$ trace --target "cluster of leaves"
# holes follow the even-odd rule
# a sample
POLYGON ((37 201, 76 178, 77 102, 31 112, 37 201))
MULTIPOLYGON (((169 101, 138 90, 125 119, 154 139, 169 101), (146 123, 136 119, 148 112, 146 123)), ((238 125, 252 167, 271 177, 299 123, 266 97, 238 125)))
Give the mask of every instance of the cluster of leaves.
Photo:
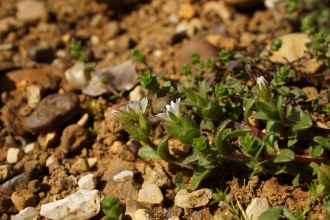
POLYGON ((123 215, 122 211, 115 197, 110 196, 106 196, 102 201, 102 210, 105 215, 107 215, 107 220, 121 220, 123 215))

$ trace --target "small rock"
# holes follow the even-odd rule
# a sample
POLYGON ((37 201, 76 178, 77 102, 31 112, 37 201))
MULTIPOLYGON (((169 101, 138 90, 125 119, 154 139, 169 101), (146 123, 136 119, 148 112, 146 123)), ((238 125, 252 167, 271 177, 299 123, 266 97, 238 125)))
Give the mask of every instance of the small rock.
POLYGON ((10 32, 14 32, 19 29, 19 28, 23 26, 23 23, 20 21, 11 16, 7 17, 5 17, 1 19, 0 20, 0 37, 4 37, 5 36, 10 32))
POLYGON ((75 219, 89 219, 94 216, 98 214, 100 210, 100 204, 101 200, 98 194, 98 190, 79 189, 77 192, 61 200, 42 205, 41 207, 40 214, 41 215, 50 219, 68 219, 66 220, 75 219))
POLYGON ((237 48, 238 44, 237 40, 233 38, 229 37, 225 37, 220 35, 211 34, 213 35, 208 35, 206 38, 207 41, 213 45, 219 48, 222 48, 228 51, 232 51, 236 49, 234 48, 237 48))
POLYGON ((188 64, 191 65, 190 54, 193 52, 197 52, 200 56, 200 60, 204 60, 210 58, 218 58, 218 52, 220 52, 220 50, 211 44, 204 40, 196 39, 195 39, 188 42, 181 48, 180 49, 178 53, 178 58, 180 65, 184 64, 188 64))
POLYGON ((113 177, 113 181, 118 183, 121 182, 122 182, 122 183, 134 178, 134 173, 133 171, 125 170, 117 174, 113 177))
POLYGON ((39 192, 41 189, 41 184, 40 180, 36 179, 35 180, 31 180, 28 184, 28 190, 34 193, 39 192))
POLYGON ((18 171, 13 165, 0 165, 0 183, 14 176, 19 173, 19 169, 18 171))
POLYGON ((77 123, 77 125, 82 126, 80 127, 84 127, 87 123, 89 118, 89 114, 87 113, 85 113, 77 123))
POLYGON ((156 166, 152 169, 148 166, 145 170, 145 179, 144 183, 155 184, 160 187, 169 187, 171 184, 171 182, 164 171, 160 165, 156 164, 156 166))
POLYGON ((15 140, 14 139, 12 135, 9 135, 5 137, 5 141, 7 145, 14 148, 18 148, 19 146, 15 140))
POLYGON ((196 13, 196 11, 194 7, 189 3, 185 2, 187 3, 181 3, 179 6, 179 10, 178 14, 180 18, 186 19, 190 19, 194 17, 196 13))
POLYGON ((59 131, 56 129, 51 129, 53 130, 48 130, 44 132, 40 133, 37 140, 39 145, 42 150, 47 150, 47 149, 52 147, 58 142, 59 136, 59 131))
POLYGON ((24 155, 24 153, 20 148, 16 148, 10 147, 7 152, 7 157, 6 159, 8 163, 13 164, 17 163, 24 155))
POLYGON ((151 216, 153 215, 150 215, 146 209, 139 209, 135 212, 134 216, 134 220, 153 220, 156 219, 151 216))
MULTIPOLYGON (((272 56, 270 56, 270 60, 274 62, 279 62, 283 63, 290 62, 294 61, 304 56, 305 51, 307 51, 306 43, 310 43, 310 39, 306 34, 302 33, 289 33, 291 34, 286 34, 278 38, 282 40, 282 45, 280 49, 278 51, 274 51, 272 56)), ((311 59, 310 59, 303 63, 304 67, 300 67, 297 69, 301 71, 304 73, 311 74, 315 74, 320 67, 320 65, 315 58, 311 59)), ((269 44, 267 47, 270 48, 269 44)))
POLYGON ((28 183, 32 180, 39 178, 41 173, 40 168, 38 165, 37 167, 35 167, 31 170, 18 175, 10 179, 4 183, 0 185, 0 195, 11 195, 13 192, 25 189, 29 188, 28 187, 28 183))
POLYGON ((46 161, 46 166, 48 167, 49 173, 51 173, 61 165, 58 160, 58 158, 54 155, 52 155, 48 157, 46 161))
POLYGON ((264 212, 271 208, 269 204, 267 199, 265 198, 253 198, 251 202, 246 209, 246 213, 249 218, 250 219, 254 220, 258 220, 259 216, 264 212))
POLYGON ((222 1, 209 1, 204 3, 203 5, 200 17, 204 26, 207 27, 209 27, 214 22, 209 21, 209 19, 210 15, 215 14, 224 22, 228 22, 233 16, 235 12, 232 8, 227 5, 222 1))
POLYGON ((129 101, 130 101, 134 102, 135 100, 138 101, 143 100, 141 99, 145 97, 145 93, 142 89, 141 86, 136 86, 129 94, 129 101))
POLYGON ((86 159, 80 158, 72 165, 72 170, 74 170, 80 172, 85 172, 90 170, 90 168, 86 159))
POLYGON ((18 211, 12 201, 9 195, 3 195, 3 193, 0 197, 0 213, 16 214, 18 211))
POLYGON ((30 143, 26 145, 25 145, 24 149, 24 153, 26 154, 31 153, 36 149, 36 145, 35 142, 31 142, 33 143, 30 143))
POLYGON ((94 167, 97 163, 98 159, 97 161, 97 158, 93 157, 91 158, 87 158, 87 162, 88 162, 90 168, 94 167))
POLYGON ((88 147, 89 142, 88 135, 88 131, 82 127, 76 124, 71 124, 63 130, 61 138, 61 148, 62 148, 71 153, 75 154, 80 153, 83 148, 88 147))
POLYGON ((11 220, 29 220, 33 219, 37 216, 39 215, 39 210, 33 207, 28 207, 23 210, 21 210, 18 214, 14 215, 11 216, 11 220))
POLYGON ((113 38, 118 35, 121 31, 120 25, 118 21, 111 21, 109 22, 105 25, 103 27, 103 40, 106 41, 107 41, 113 38))
POLYGON ((64 189, 69 190, 77 186, 77 178, 75 176, 71 175, 65 178, 60 179, 59 182, 63 188, 66 188, 64 189))
POLYGON ((176 195, 175 198, 175 205, 176 205, 182 208, 195 208, 203 206, 207 204, 212 197, 212 190, 208 189, 201 189, 190 193, 186 190, 181 189, 176 195))
POLYGON ((138 202, 130 200, 126 203, 125 215, 129 215, 130 216, 133 218, 134 218, 135 212, 139 209, 144 209, 146 208, 138 203, 138 202))
POLYGON ((85 71, 86 66, 85 63, 78 61, 70 68, 65 71, 65 77, 72 87, 76 89, 82 89, 86 87, 87 86, 90 79, 90 75, 89 74, 87 71, 85 71))
POLYGON ((48 19, 48 14, 45 7, 43 3, 39 1, 29 0, 25 1, 18 1, 16 7, 17 7, 17 11, 16 15, 17 19, 23 22, 24 24, 29 25, 35 25, 40 21, 45 21, 45 23, 48 19))
POLYGON ((42 100, 39 104, 37 108, 27 117, 24 123, 27 130, 34 132, 39 132, 43 130, 54 128, 62 124, 73 117, 77 113, 79 106, 79 101, 77 95, 73 93, 66 94, 53 94, 49 95, 42 100))
POLYGON ((194 18, 190 20, 188 24, 186 32, 188 36, 189 37, 191 38, 192 37, 196 34, 195 33, 203 29, 203 26, 201 20, 198 18, 194 18))
POLYGON ((89 189, 92 190, 96 188, 97 182, 97 181, 93 174, 88 174, 80 178, 80 180, 78 182, 78 186, 85 189, 89 189))
MULTIPOLYGON (((70 68, 72 64, 65 58, 56 58, 56 60, 55 58, 51 64, 51 68, 54 72, 57 75, 61 77, 63 77, 65 73, 66 70, 70 68)), ((65 57, 67 56, 66 54, 65 57)))
POLYGON ((19 190, 21 191, 14 192, 11 196, 12 201, 15 205, 18 210, 20 211, 28 207, 35 207, 36 205, 36 196, 31 192, 27 190, 19 190))
POLYGON ((155 184, 143 184, 141 189, 138 194, 138 202, 143 202, 151 204, 159 205, 163 203, 164 198, 162 193, 159 187, 155 184))
POLYGON ((54 57, 54 53, 52 48, 51 47, 37 46, 27 50, 26 53, 27 57, 38 62, 49 61, 51 61, 54 57))

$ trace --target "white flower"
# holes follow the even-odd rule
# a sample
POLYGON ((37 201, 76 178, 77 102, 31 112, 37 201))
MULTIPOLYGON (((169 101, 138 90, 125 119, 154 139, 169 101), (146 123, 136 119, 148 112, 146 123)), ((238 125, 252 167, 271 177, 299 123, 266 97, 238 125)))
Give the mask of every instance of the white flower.
POLYGON ((265 78, 262 76, 261 76, 257 78, 257 83, 259 87, 259 89, 262 89, 264 87, 269 87, 269 85, 265 78))
POLYGON ((125 119, 132 118, 136 120, 139 120, 140 114, 144 115, 147 107, 148 101, 148 99, 147 98, 143 98, 140 102, 138 101, 133 101, 135 102, 130 101, 127 105, 123 106, 120 107, 119 110, 112 110, 112 114, 113 114, 123 121, 127 121, 122 119, 124 118, 123 117, 127 118, 125 119))
POLYGON ((176 100, 176 104, 175 102, 171 101, 171 105, 166 105, 166 112, 164 113, 157 114, 156 117, 158 117, 167 122, 173 123, 177 123, 180 122, 181 118, 180 102, 180 98, 176 100))

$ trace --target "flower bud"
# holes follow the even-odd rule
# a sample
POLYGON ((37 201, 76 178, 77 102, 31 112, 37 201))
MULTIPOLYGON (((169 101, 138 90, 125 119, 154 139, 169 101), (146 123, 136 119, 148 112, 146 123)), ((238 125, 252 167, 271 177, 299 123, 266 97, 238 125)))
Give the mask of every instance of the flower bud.
POLYGON ((262 99, 267 100, 270 98, 271 98, 271 92, 269 86, 269 84, 266 79, 262 76, 261 76, 257 78, 257 82, 258 86, 259 95, 262 99))

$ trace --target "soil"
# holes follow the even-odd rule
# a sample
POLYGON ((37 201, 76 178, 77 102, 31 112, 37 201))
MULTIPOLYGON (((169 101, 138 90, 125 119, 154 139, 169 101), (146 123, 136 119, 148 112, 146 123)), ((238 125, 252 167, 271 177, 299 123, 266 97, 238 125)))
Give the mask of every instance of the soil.
MULTIPOLYGON (((79 0, 41 0, 47 15, 30 23, 17 19, 17 1, 13 0, 0 1, 0 81, 1 103, 0 142, 0 165, 8 164, 7 152, 13 147, 22 150, 18 160, 12 164, 16 171, 7 180, 1 180, 1 195, 7 195, 0 199, 0 219, 10 219, 10 215, 16 214, 22 207, 15 207, 9 198, 14 193, 32 197, 30 206, 40 209, 41 205, 67 197, 77 190, 77 185, 68 177, 73 174, 77 179, 89 173, 93 173, 98 183, 96 188, 102 196, 111 195, 116 197, 124 209, 129 200, 136 201, 143 182, 155 182, 161 189, 165 199, 162 205, 142 204, 151 210, 155 219, 166 219, 173 216, 183 219, 217 219, 223 214, 229 214, 224 206, 214 204, 192 209, 174 206, 174 197, 179 190, 172 182, 174 175, 182 170, 188 180, 191 171, 163 161, 156 161, 140 158, 137 153, 141 143, 131 140, 111 111, 126 103, 131 90, 123 93, 123 97, 114 99, 110 93, 95 97, 85 95, 79 90, 73 88, 65 79, 64 71, 74 64, 68 45, 72 38, 82 41, 83 49, 89 56, 90 63, 97 63, 98 67, 110 67, 118 65, 131 58, 131 50, 138 47, 147 58, 147 62, 155 73, 163 74, 164 78, 180 83, 186 80, 181 71, 181 64, 189 62, 190 52, 197 51, 205 58, 216 57, 221 49, 248 51, 253 41, 265 45, 275 37, 297 31, 295 25, 283 24, 284 28, 278 28, 271 11, 258 2, 251 9, 227 5, 219 11, 211 6, 217 1, 153 0, 145 1, 79 0), (41 101, 37 106, 29 105, 27 88, 31 85, 41 85, 41 101), (124 170, 134 170, 134 179, 123 183, 115 183, 112 177, 124 170), (177 24, 188 24, 189 34, 176 32, 177 24), (86 112, 89 116, 82 130, 76 123, 86 112), (212 36, 220 36, 215 42, 215 46, 202 40, 212 36), (34 143, 33 152, 27 152, 27 147, 29 143, 34 143), (49 163, 49 155, 54 155, 58 159, 49 163), (193 8, 180 9, 186 3, 193 8), (196 19, 196 24, 189 23, 192 19, 196 19)), ((255 197, 267 198, 271 206, 287 206, 294 214, 297 207, 303 209, 311 195, 304 184, 291 185, 293 177, 284 175, 272 176, 264 174, 250 179, 243 173, 219 173, 202 182, 201 188, 224 189, 229 185, 232 201, 240 201, 245 209, 255 197)), ((313 219, 323 219, 327 212, 319 198, 313 203, 309 212, 313 219)), ((308 87, 306 91, 312 93, 319 92, 323 85, 300 76, 308 87)), ((152 111, 157 114, 167 100, 153 100, 152 111)), ((134 66, 139 74, 147 69, 144 65, 134 62, 134 66)), ((191 154, 189 149, 180 149, 179 156, 191 154)), ((92 219, 100 219, 105 216, 100 213, 92 219)), ((155 134, 153 138, 158 140, 163 135, 155 134)), ((302 88, 301 84, 294 84, 298 90, 302 88)), ((39 215, 38 219, 47 219, 39 215)))

